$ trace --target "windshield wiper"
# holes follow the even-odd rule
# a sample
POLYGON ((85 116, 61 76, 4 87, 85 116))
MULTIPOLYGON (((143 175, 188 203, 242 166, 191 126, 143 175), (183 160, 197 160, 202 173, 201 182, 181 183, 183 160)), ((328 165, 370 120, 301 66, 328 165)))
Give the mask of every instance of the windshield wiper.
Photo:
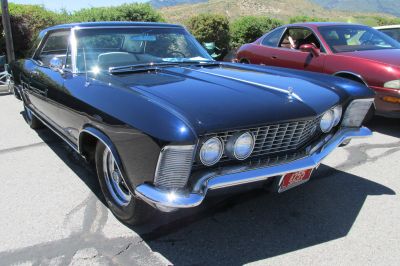
POLYGON ((123 66, 111 67, 108 69, 109 73, 128 72, 137 71, 141 71, 156 70, 160 68, 158 67, 164 67, 182 65, 180 64, 199 65, 220 65, 220 62, 212 61, 185 60, 181 61, 171 62, 154 62, 142 64, 136 64, 123 66))
POLYGON ((153 62, 151 63, 137 64, 121 66, 114 67, 110 67, 109 70, 110 73, 122 72, 129 71, 139 71, 151 69, 156 69, 160 66, 173 66, 178 64, 175 62, 159 62, 157 63, 153 62))

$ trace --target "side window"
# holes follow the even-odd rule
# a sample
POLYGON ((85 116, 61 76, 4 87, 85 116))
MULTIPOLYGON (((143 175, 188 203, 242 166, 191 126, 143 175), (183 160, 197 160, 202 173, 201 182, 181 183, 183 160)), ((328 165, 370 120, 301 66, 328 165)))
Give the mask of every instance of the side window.
POLYGON ((61 59, 65 62, 68 47, 69 31, 57 31, 59 32, 50 33, 50 34, 45 41, 45 43, 42 48, 40 52, 36 57, 37 60, 41 61, 44 66, 48 66, 50 61, 53 57, 57 57, 61 59))
POLYGON ((284 28, 278 28, 270 33, 265 37, 264 38, 261 43, 262 45, 276 47, 278 44, 283 32, 286 29, 284 28))
POLYGON ((308 44, 312 44, 318 48, 321 48, 320 42, 313 32, 311 30, 304 28, 289 28, 285 33, 281 42, 279 45, 279 47, 287 48, 292 49, 299 49, 301 45, 308 44))

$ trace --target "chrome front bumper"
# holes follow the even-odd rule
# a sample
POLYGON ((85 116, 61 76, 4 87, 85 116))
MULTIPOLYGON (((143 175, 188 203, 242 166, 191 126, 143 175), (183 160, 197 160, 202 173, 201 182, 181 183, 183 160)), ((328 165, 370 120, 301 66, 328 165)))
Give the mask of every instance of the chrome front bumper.
POLYGON ((148 184, 142 184, 136 187, 135 192, 136 196, 153 206, 163 211, 169 211, 181 208, 188 208, 198 206, 205 199, 208 190, 212 190, 240 185, 260 181, 279 176, 283 176, 284 174, 317 167, 322 161, 326 157, 336 148, 345 141, 354 138, 367 137, 373 134, 366 126, 360 128, 342 128, 328 140, 320 142, 312 147, 310 154, 300 159, 281 164, 246 171, 223 174, 224 175, 207 175, 200 179, 194 186, 192 191, 186 193, 174 191, 162 190, 148 184))

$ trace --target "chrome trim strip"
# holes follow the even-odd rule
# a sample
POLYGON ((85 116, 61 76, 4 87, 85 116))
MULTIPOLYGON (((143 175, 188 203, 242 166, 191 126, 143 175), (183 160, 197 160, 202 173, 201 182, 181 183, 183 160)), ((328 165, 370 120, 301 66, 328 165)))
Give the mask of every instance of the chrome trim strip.
POLYGON ((194 185, 194 190, 190 192, 181 192, 169 190, 161 190, 149 184, 142 184, 136 187, 135 194, 140 198, 151 205, 156 207, 161 210, 179 208, 188 208, 198 206, 205 198, 208 190, 218 189, 223 188, 240 185, 253 182, 267 180, 273 177, 281 176, 288 173, 317 167, 321 162, 326 157, 337 147, 343 142, 352 138, 368 137, 373 133, 365 126, 360 128, 342 128, 319 149, 312 154, 303 158, 283 164, 236 173, 228 174, 217 176, 212 175, 199 179, 198 183, 194 185))
POLYGON ((71 32, 69 40, 71 49, 71 55, 72 73, 77 74, 77 43, 75 31, 76 29, 75 27, 71 29, 71 32))
MULTIPOLYGON (((368 87, 370 86, 368 84, 362 76, 353 72, 347 71, 340 71, 336 72, 332 75, 335 76, 342 74, 345 74, 352 75, 358 78, 368 87)), ((342 78, 344 78, 343 76, 342 78)))
POLYGON ((264 88, 272 90, 283 93, 289 96, 289 97, 293 97, 302 102, 304 102, 303 101, 300 96, 293 92, 289 90, 287 90, 280 88, 259 83, 246 80, 237 78, 230 76, 223 75, 210 72, 201 70, 194 69, 190 68, 190 70, 200 72, 202 73, 220 77, 228 79, 237 81, 248 84, 253 85, 264 88))

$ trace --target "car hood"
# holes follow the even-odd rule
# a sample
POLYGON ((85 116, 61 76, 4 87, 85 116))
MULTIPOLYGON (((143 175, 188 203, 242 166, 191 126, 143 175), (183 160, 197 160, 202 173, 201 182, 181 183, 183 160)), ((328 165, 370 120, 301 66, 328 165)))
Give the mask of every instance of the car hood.
POLYGON ((229 129, 243 128, 273 123, 314 117, 335 105, 341 101, 340 92, 336 89, 321 85, 295 76, 269 73, 244 68, 232 64, 228 65, 199 67, 193 66, 181 66, 162 68, 156 71, 126 73, 113 75, 114 81, 121 83, 124 87, 142 94, 150 101, 162 106, 168 111, 172 112, 184 120, 199 134, 229 129))
POLYGON ((385 50, 377 50, 359 51, 342 53, 342 55, 345 55, 353 57, 362 58, 379 62, 395 66, 400 67, 400 49, 389 49, 385 50))

